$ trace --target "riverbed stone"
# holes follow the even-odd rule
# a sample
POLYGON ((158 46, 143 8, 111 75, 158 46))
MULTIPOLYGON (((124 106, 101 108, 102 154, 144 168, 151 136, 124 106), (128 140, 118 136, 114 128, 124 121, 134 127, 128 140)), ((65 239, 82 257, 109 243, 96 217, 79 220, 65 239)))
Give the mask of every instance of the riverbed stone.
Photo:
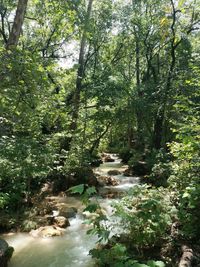
POLYGON ((98 181, 100 186, 103 186, 108 185, 115 186, 119 184, 119 183, 114 177, 108 176, 98 176, 98 181))
POLYGON ((108 175, 113 176, 119 175, 122 173, 118 170, 109 170, 108 173, 108 175))
POLYGON ((58 227, 65 228, 68 226, 70 226, 69 220, 63 216, 56 216, 58 217, 54 217, 54 221, 58 227))
POLYGON ((129 177, 133 176, 132 170, 129 168, 128 168, 124 170, 123 175, 127 177, 129 177))
POLYGON ((37 238, 40 237, 44 238, 46 237, 50 237, 61 236, 63 233, 63 229, 60 228, 55 226, 43 226, 45 227, 41 227, 35 230, 32 230, 30 233, 30 235, 37 238))
POLYGON ((12 256, 14 249, 8 245, 8 244, 5 240, 0 238, 0 267, 7 267, 8 262, 12 256))
POLYGON ((112 159, 110 155, 106 155, 103 157, 103 161, 106 162, 114 162, 115 160, 113 158, 112 159))
POLYGON ((62 208, 59 210, 59 215, 62 216, 66 217, 67 218, 72 218, 76 217, 77 211, 77 209, 73 207, 71 207, 66 209, 62 208))

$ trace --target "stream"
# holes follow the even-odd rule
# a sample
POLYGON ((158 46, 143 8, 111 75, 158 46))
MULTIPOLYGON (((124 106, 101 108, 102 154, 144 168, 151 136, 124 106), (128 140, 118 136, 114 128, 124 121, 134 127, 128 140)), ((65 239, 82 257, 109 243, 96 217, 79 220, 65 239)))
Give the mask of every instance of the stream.
MULTIPOLYGON (((80 200, 73 197, 66 197, 66 199, 60 199, 57 196, 57 201, 62 201, 78 208, 79 212, 75 218, 69 219, 70 223, 70 226, 66 228, 64 235, 60 237, 46 238, 35 238, 26 233, 12 233, 4 235, 3 238, 8 242, 10 246, 14 247, 14 253, 8 267, 94 267, 95 264, 93 259, 88 254, 90 249, 94 248, 97 238, 94 236, 87 235, 86 232, 89 226, 83 224, 84 220, 84 217, 80 211, 83 208, 80 200)), ((140 182, 138 177, 127 177, 121 174, 114 176, 118 183, 118 185, 114 186, 105 186, 100 189, 100 193, 123 192, 129 189, 140 182)), ((117 170, 122 173, 127 167, 121 163, 121 160, 116 156, 110 153, 110 156, 116 161, 101 164, 100 167, 96 168, 95 172, 101 175, 107 175, 108 171, 113 170, 117 170)), ((112 211, 111 204, 113 200, 109 198, 99 198, 100 205, 109 215, 112 211)))

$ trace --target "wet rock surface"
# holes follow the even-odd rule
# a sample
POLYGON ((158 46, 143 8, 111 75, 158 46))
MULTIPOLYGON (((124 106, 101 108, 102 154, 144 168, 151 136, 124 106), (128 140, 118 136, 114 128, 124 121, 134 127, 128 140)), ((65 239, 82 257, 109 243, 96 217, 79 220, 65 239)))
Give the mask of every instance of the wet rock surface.
POLYGON ((30 233, 31 236, 34 237, 38 238, 39 237, 43 238, 47 237, 51 237, 60 236, 64 234, 63 229, 60 228, 55 226, 43 226, 45 227, 41 227, 35 230, 32 230, 30 233))
POLYGON ((103 153, 102 156, 103 163, 104 162, 114 162, 115 160, 115 159, 111 157, 111 155, 103 153))
POLYGON ((133 173, 131 169, 129 168, 128 168, 124 170, 123 174, 124 176, 129 177, 133 176, 133 173))
POLYGON ((69 226, 70 226, 69 220, 63 216, 56 216, 58 217, 54 217, 54 221, 57 226, 61 228, 65 228, 69 226))
POLYGON ((8 245, 8 244, 5 240, 0 238, 0 267, 6 267, 8 266, 8 262, 12 256, 14 249, 8 245))
POLYGON ((98 179, 99 185, 102 186, 108 185, 115 186, 119 184, 119 183, 114 177, 108 176, 100 176, 99 174, 98 179))
POLYGON ((108 175, 111 176, 116 176, 121 174, 122 173, 118 170, 110 170, 109 172, 108 170, 108 175))

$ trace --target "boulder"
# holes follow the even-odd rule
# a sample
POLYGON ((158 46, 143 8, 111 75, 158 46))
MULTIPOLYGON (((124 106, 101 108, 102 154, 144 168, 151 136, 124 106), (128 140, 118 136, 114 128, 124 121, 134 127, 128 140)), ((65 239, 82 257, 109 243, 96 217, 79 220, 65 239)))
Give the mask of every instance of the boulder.
POLYGON ((74 168, 76 169, 72 170, 72 175, 69 177, 68 182, 68 187, 77 186, 75 185, 84 184, 88 184, 90 186, 97 186, 98 184, 96 177, 91 167, 80 167, 78 168, 74 168))
POLYGON ((129 168, 127 168, 123 173, 124 176, 129 177, 133 176, 132 170, 129 168))
POLYGON ((54 221, 58 227, 62 228, 66 228, 66 227, 70 226, 69 220, 63 216, 56 216, 58 217, 54 217, 54 221))
POLYGON ((115 160, 113 158, 112 159, 110 155, 106 155, 103 157, 103 161, 106 162, 114 162, 115 160))
POLYGON ((61 208, 59 211, 59 216, 63 216, 67 218, 71 218, 76 217, 77 211, 77 209, 73 207, 69 207, 71 208, 61 208))
POLYGON ((119 175, 122 173, 118 170, 110 170, 109 172, 108 170, 108 175, 113 176, 119 175))
POLYGON ((12 256, 14 249, 8 245, 8 243, 4 240, 0 238, 0 266, 3 267, 7 267, 8 262, 12 256))
POLYGON ((119 184, 119 183, 114 177, 106 176, 98 176, 98 181, 100 186, 111 185, 111 186, 115 186, 119 184))
POLYGON ((97 159, 93 159, 91 162, 91 167, 98 167, 103 163, 102 159, 98 158, 97 159))
POLYGON ((37 238, 40 237, 44 238, 46 237, 50 237, 61 236, 63 233, 63 229, 60 228, 55 226, 43 226, 45 227, 41 227, 35 230, 32 230, 30 233, 30 235, 37 238))

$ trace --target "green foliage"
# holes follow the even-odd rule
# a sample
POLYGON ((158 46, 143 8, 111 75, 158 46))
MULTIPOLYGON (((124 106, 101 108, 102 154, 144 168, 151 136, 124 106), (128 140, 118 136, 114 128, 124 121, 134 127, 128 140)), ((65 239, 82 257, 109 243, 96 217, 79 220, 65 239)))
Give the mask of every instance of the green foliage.
POLYGON ((184 95, 177 97, 177 101, 175 107, 176 112, 179 114, 178 127, 174 123, 174 131, 176 134, 176 141, 172 142, 170 146, 172 155, 174 156, 173 168, 173 172, 170 178, 170 182, 173 189, 177 191, 179 202, 179 218, 182 225, 181 230, 182 235, 188 238, 198 239, 200 235, 198 224, 200 219, 199 213, 200 193, 199 179, 200 167, 200 128, 199 124, 200 116, 198 105, 199 97, 199 84, 196 79, 200 76, 199 67, 192 69, 193 79, 185 81, 188 86, 189 83, 189 90, 193 89, 196 93, 192 95, 190 91, 186 91, 184 95))
POLYGON ((169 178, 172 171, 172 163, 171 163, 169 154, 168 154, 162 149, 158 151, 154 151, 148 155, 146 160, 147 162, 147 164, 151 170, 151 173, 145 177, 145 181, 155 186, 162 186, 167 187, 168 183, 168 178, 169 178))
POLYGON ((174 219, 180 222, 180 232, 183 238, 199 239, 200 233, 198 227, 200 219, 199 210, 200 194, 199 179, 200 165, 199 160, 200 142, 199 89, 200 83, 199 54, 200 50, 199 33, 194 33, 199 24, 200 11, 196 1, 188 1, 180 0, 175 2, 163 0, 133 1, 133 5, 126 1, 113 1, 109 0, 93 1, 91 14, 88 19, 85 1, 60 1, 54 0, 30 1, 18 46, 12 52, 5 49, 16 7, 17 1, 5 0, 0 3, 0 115, 0 210, 15 209, 22 206, 47 178, 64 187, 73 186, 68 192, 82 195, 86 207, 85 211, 95 213, 93 228, 88 232, 98 235, 99 239, 107 241, 112 235, 117 235, 119 239, 112 246, 92 251, 102 266, 137 266, 164 267, 163 263, 158 261, 139 262, 136 254, 134 260, 131 249, 142 254, 144 249, 159 246, 167 240, 170 227, 174 219), (115 214, 109 219, 102 211, 98 201, 91 202, 90 197, 96 194, 96 188, 89 186, 95 184, 95 179, 90 165, 93 157, 100 149, 118 152, 123 161, 133 167, 138 167, 140 175, 148 174, 146 181, 152 185, 170 187, 157 189, 144 186, 136 187, 115 205, 115 214), (78 65, 78 54, 75 48, 80 46, 81 40, 85 39, 81 47, 82 65, 78 65), (74 131, 72 124, 77 111, 77 126, 74 131), (82 67, 82 77, 78 77, 77 70, 82 67), (176 203, 172 203, 171 195, 175 195, 176 203), (112 232, 115 227, 119 230, 117 234, 112 232), (171 157, 165 152, 170 149, 171 157), (125 235, 126 241, 120 241, 125 235), (81 86, 77 85, 81 78, 81 86))
POLYGON ((26 219, 28 220, 23 221, 22 225, 21 228, 22 226, 22 231, 27 232, 31 232, 29 231, 34 230, 38 228, 38 224, 34 221, 30 220, 26 219))
MULTIPOLYGON (((166 266, 162 261, 148 261, 147 263, 143 264, 138 263, 139 255, 143 254, 146 249, 151 249, 154 247, 160 247, 162 243, 168 240, 171 226, 173 221, 177 219, 177 211, 171 200, 171 194, 169 190, 164 188, 154 189, 144 185, 134 187, 127 195, 113 205, 115 211, 113 215, 109 218, 100 212, 99 215, 92 220, 93 228, 87 232, 99 236, 99 242, 103 241, 108 243, 105 246, 100 243, 98 248, 90 251, 91 255, 97 259, 99 266, 166 266)), ((94 212, 97 207, 99 206, 91 205, 88 210, 94 212)))
POLYGON ((123 163, 128 163, 131 158, 133 154, 131 150, 129 149, 131 148, 126 147, 128 148, 123 148, 119 150, 119 156, 122 160, 123 163))
POLYGON ((30 190, 38 187, 37 186, 48 174, 50 170, 50 166, 52 162, 51 154, 51 150, 48 146, 48 144, 43 144, 42 140, 39 140, 27 137, 7 136, 3 136, 1 140, 0 147, 1 151, 0 162, 0 185, 2 193, 1 194, 1 207, 5 206, 9 206, 14 207, 28 194, 30 194, 30 190))
POLYGON ((91 250, 90 253, 94 258, 98 259, 97 264, 98 262, 98 266, 103 267, 107 266, 122 267, 165 267, 165 264, 161 261, 155 261, 151 260, 144 264, 145 263, 140 263, 136 260, 131 259, 131 254, 130 256, 128 252, 126 246, 119 243, 117 243, 112 246, 107 248, 106 246, 91 250))
POLYGON ((176 210, 171 202, 170 197, 170 192, 166 189, 161 188, 159 189, 152 189, 147 186, 137 186, 130 192, 128 196, 124 198, 115 206, 116 210, 116 215, 120 216, 121 220, 121 225, 125 231, 127 238, 132 245, 139 248, 158 246, 162 243, 164 239, 167 239, 169 230, 173 220, 176 214, 176 210))
POLYGON ((82 194, 84 191, 84 184, 81 184, 70 188, 68 191, 69 191, 73 194, 77 194, 75 193, 82 194))

